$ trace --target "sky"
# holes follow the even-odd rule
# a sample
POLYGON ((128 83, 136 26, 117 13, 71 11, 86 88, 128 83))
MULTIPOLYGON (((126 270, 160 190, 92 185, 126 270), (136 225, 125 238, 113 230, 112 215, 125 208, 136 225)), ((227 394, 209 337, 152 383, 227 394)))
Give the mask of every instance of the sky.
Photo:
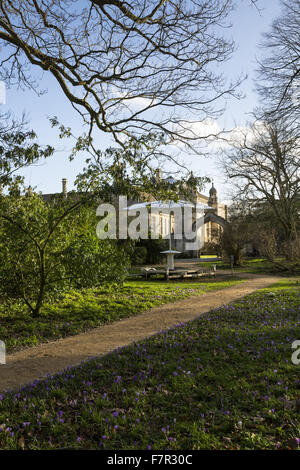
MULTIPOLYGON (((79 135, 84 132, 81 119, 63 94, 55 80, 45 72, 38 71, 37 75, 41 87, 46 91, 41 97, 30 90, 21 91, 16 88, 6 89, 6 103, 1 105, 0 112, 12 111, 15 116, 20 116, 24 111, 29 121, 29 126, 37 133, 40 144, 45 145, 49 144, 55 147, 55 154, 45 161, 21 171, 27 184, 44 193, 61 192, 61 178, 68 178, 68 189, 73 189, 73 184, 77 174, 83 169, 85 157, 77 157, 70 163, 68 157, 72 146, 70 141, 61 141, 58 137, 57 129, 52 129, 49 122, 49 117, 57 116, 59 121, 71 127, 74 134, 79 135)), ((223 116, 214 125, 227 129, 237 126, 244 126, 250 118, 250 114, 254 107, 258 105, 258 98, 255 92, 254 86, 256 59, 261 54, 258 45, 261 39, 261 34, 269 29, 273 20, 280 14, 280 0, 260 0, 261 12, 249 6, 250 0, 238 0, 238 6, 231 16, 232 28, 225 33, 235 40, 237 48, 231 60, 222 66, 225 76, 234 77, 244 74, 249 76, 239 88, 246 98, 240 100, 230 99, 227 104, 227 108, 223 116)), ((212 178, 218 191, 219 200, 229 200, 230 186, 224 179, 220 165, 215 157, 184 156, 183 158, 194 173, 212 178)), ((114 143, 107 135, 101 134, 97 140, 98 146, 102 151, 114 143)), ((210 185, 208 185, 202 193, 207 193, 210 185)))

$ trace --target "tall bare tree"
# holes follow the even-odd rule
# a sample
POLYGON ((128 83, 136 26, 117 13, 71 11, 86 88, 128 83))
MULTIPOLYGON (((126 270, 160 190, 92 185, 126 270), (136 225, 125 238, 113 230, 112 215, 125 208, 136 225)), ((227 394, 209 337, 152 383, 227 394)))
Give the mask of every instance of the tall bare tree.
POLYGON ((250 129, 241 132, 232 142, 232 148, 225 154, 224 165, 227 176, 235 182, 236 188, 236 199, 242 199, 257 208, 265 208, 271 211, 274 220, 281 230, 285 239, 289 240, 296 236, 300 221, 300 137, 298 128, 289 126, 280 121, 270 123, 257 121, 250 129))
POLYGON ((227 94, 234 94, 238 81, 228 83, 220 73, 219 64, 229 58, 234 49, 232 41, 224 38, 223 29, 235 0, 135 0, 128 2, 117 0, 0 0, 0 41, 2 48, 0 78, 11 84, 18 83, 35 89, 37 84, 32 73, 34 67, 50 74, 55 78, 67 98, 89 126, 89 134, 95 127, 107 133, 112 133, 117 142, 123 142, 119 134, 134 135, 162 132, 171 140, 175 139, 188 144, 196 142, 200 138, 192 129, 193 120, 200 121, 216 114, 215 104, 227 94))
POLYGON ((264 106, 268 104, 268 112, 274 119, 284 117, 292 120, 300 118, 300 4, 299 0, 281 0, 282 10, 281 16, 273 22, 271 30, 264 34, 264 38, 262 46, 264 50, 264 56, 260 59, 258 90, 264 103, 264 106))

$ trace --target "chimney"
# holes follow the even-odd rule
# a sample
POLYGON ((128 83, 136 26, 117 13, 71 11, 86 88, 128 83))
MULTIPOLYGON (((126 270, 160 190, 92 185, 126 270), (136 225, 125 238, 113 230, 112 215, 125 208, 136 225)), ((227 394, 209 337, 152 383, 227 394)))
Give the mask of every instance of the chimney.
POLYGON ((158 168, 157 170, 156 168, 156 172, 155 170, 157 180, 161 180, 162 178, 162 172, 160 168, 158 168))
POLYGON ((62 192, 64 197, 66 198, 67 196, 67 180, 68 179, 64 178, 62 180, 62 192))

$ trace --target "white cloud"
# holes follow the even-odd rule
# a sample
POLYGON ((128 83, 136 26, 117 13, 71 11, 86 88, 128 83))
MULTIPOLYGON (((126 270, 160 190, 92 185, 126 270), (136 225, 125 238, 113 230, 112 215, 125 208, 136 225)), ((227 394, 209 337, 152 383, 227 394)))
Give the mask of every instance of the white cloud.
POLYGON ((185 138, 190 139, 191 144, 193 144, 193 139, 199 139, 197 146, 201 145, 205 148, 210 151, 215 151, 224 146, 224 140, 223 140, 226 136, 225 130, 221 128, 216 120, 210 119, 206 119, 202 121, 193 121, 189 120, 181 121, 181 123, 174 126, 173 130, 178 133, 179 137, 171 144, 181 149, 184 147, 184 143, 179 138, 185 138))
POLYGON ((133 105, 133 107, 137 107, 144 108, 148 107, 156 102, 155 98, 148 98, 141 96, 135 96, 131 97, 130 92, 126 92, 124 91, 122 92, 115 87, 113 87, 113 95, 114 93, 116 99, 122 99, 124 104, 128 106, 133 105))
POLYGON ((248 126, 238 126, 235 128, 231 130, 231 131, 228 135, 228 144, 230 145, 237 144, 241 143, 246 140, 248 143, 252 143, 250 142, 257 137, 256 130, 258 134, 262 134, 266 131, 264 122, 260 121, 258 121, 252 126, 254 127, 248 126))

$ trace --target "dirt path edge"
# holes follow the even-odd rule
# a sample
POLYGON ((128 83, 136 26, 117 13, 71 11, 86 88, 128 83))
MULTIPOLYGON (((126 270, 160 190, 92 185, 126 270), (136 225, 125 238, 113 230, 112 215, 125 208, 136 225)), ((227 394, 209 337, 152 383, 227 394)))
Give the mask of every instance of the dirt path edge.
POLYGON ((128 318, 73 336, 42 344, 7 356, 5 365, 0 365, 0 392, 2 393, 8 390, 15 390, 38 379, 60 372, 70 366, 74 366, 89 358, 103 355, 117 348, 153 335, 163 330, 171 328, 180 323, 188 322, 211 310, 241 298, 259 289, 265 288, 283 279, 275 276, 257 275, 247 275, 249 279, 240 284, 217 291, 206 293, 200 296, 195 296, 153 308, 137 316, 128 318))

